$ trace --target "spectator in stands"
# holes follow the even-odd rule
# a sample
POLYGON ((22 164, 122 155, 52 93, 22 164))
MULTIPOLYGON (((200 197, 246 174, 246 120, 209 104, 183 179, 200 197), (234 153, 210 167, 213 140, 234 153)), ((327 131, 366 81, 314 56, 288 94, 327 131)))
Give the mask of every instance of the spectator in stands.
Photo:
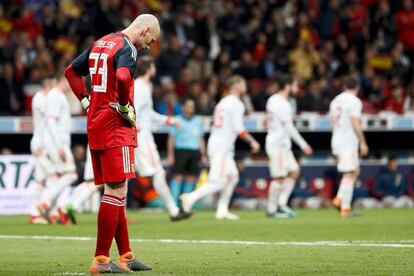
POLYGON ((244 51, 241 56, 240 59, 240 65, 235 71, 235 73, 240 75, 249 80, 249 79, 253 79, 259 77, 257 65, 253 59, 252 54, 248 51, 244 51))
POLYGON ((172 92, 168 92, 164 97, 164 101, 158 103, 156 107, 156 110, 161 114, 171 116, 178 115, 182 114, 182 107, 178 100, 177 96, 176 94, 172 92))
POLYGON ((312 189, 311 184, 312 183, 308 182, 305 178, 300 178, 299 183, 295 186, 291 196, 291 204, 292 208, 299 208, 320 209, 322 206, 322 201, 320 196, 312 189))
POLYGON ((198 99, 196 101, 196 113, 200 115, 209 116, 213 115, 214 107, 214 105, 211 100, 209 94, 205 93, 202 93, 198 99))
POLYGON ((403 107, 404 113, 410 112, 414 112, 414 77, 409 84, 407 88, 407 93, 404 101, 404 105, 403 107))
POLYGON ((392 111, 396 113, 402 114, 403 112, 404 98, 404 93, 402 85, 397 81, 396 83, 392 84, 390 93, 389 94, 385 100, 384 99, 383 109, 388 111, 392 111))
POLYGON ((23 93, 21 83, 17 82, 14 75, 14 69, 12 64, 6 63, 0 70, 0 115, 13 114, 15 115, 20 113, 23 109, 24 100, 23 97, 23 93))
POLYGON ((187 96, 188 91, 191 85, 193 78, 193 72, 190 67, 186 67, 181 70, 179 79, 176 82, 176 86, 175 93, 180 97, 187 96))
POLYGON ((269 97, 276 93, 279 89, 277 81, 273 80, 271 80, 266 84, 264 85, 263 89, 260 90, 258 94, 253 96, 252 99, 252 103, 256 111, 265 111, 266 109, 267 99, 268 101, 269 97))
MULTIPOLYGON (((32 1, 6 1, 0 7, 0 64, 13 62, 13 74, 16 84, 22 85, 26 98, 19 99, 20 108, 30 106, 30 90, 45 75, 66 67, 76 53, 90 46, 91 42, 109 31, 115 31, 129 22, 139 12, 159 8, 160 20, 165 34, 153 52, 157 59, 159 78, 154 89, 167 78, 171 79, 177 87, 176 92, 181 99, 187 97, 188 85, 181 86, 180 77, 184 68, 188 68, 192 75, 190 83, 195 80, 205 85, 210 103, 204 106, 214 105, 221 95, 223 82, 236 70, 247 78, 267 82, 280 72, 290 70, 303 82, 304 94, 309 93, 309 80, 323 78, 328 83, 332 98, 340 85, 342 75, 355 72, 363 82, 361 96, 371 103, 370 112, 380 111, 384 102, 384 90, 393 78, 398 78, 404 92, 410 82, 414 53, 414 11, 413 0, 389 1, 385 0, 369 1, 352 0, 298 1, 187 1, 180 3, 169 0, 162 5, 155 5, 150 1, 119 0, 115 1, 72 1, 70 6, 64 1, 47 1, 40 5, 32 1), (210 85, 210 79, 218 79, 218 84, 210 85)), ((7 95, 2 93, 0 97, 0 114, 16 114, 5 105, 7 95)), ((256 98, 258 91, 253 91, 256 98)))
POLYGON ((259 77, 262 79, 269 79, 274 77, 276 73, 276 71, 280 70, 282 68, 282 64, 280 67, 276 59, 276 55, 275 51, 271 50, 270 50, 265 53, 265 54, 264 58, 262 58, 258 66, 259 73, 259 77))
POLYGON ((199 46, 194 49, 192 57, 188 60, 187 67, 192 73, 192 80, 195 81, 201 81, 207 79, 211 76, 212 72, 212 63, 208 60, 206 59, 205 54, 205 49, 200 46, 199 46))
POLYGON ((377 200, 377 199, 372 197, 367 186, 362 181, 358 180, 355 184, 354 188, 353 197, 353 207, 358 208, 364 208, 368 209, 375 208, 380 208, 383 206, 381 201, 377 200))
POLYGON ((157 61, 157 72, 159 72, 160 78, 165 77, 171 77, 176 82, 179 78, 181 70, 185 65, 186 61, 186 58, 183 52, 180 41, 177 36, 170 35, 168 39, 168 48, 162 52, 157 61))
POLYGON ((395 19, 397 24, 397 39, 403 43, 405 49, 407 49, 410 54, 410 57, 413 58, 414 56, 414 17, 413 0, 402 0, 402 9, 398 10, 395 15, 395 19))
POLYGON ((340 0, 330 0, 328 1, 323 1, 321 8, 322 13, 319 19, 319 26, 320 34, 322 39, 332 39, 336 37, 340 31, 340 0))
POLYGON ((409 72, 411 63, 410 64, 410 60, 404 53, 404 47, 402 43, 401 42, 397 42, 393 49, 391 54, 392 60, 392 66, 390 72, 390 76, 392 77, 396 77, 400 78, 404 80, 409 72))
POLYGON ((320 60, 320 56, 312 42, 310 40, 310 36, 306 33, 302 33, 299 39, 298 43, 298 47, 290 52, 289 51, 290 70, 297 76, 302 80, 308 80, 312 77, 315 66, 317 66, 320 60))
POLYGON ((387 167, 381 170, 379 174, 375 183, 373 191, 373 195, 381 200, 384 206, 385 207, 398 208, 402 208, 413 207, 413 199, 406 195, 407 189, 407 180, 398 170, 398 161, 395 156, 390 156, 387 163, 387 167))
POLYGON ((378 8, 375 13, 372 20, 370 28, 370 37, 378 37, 379 43, 382 47, 390 48, 394 40, 395 33, 396 29, 396 22, 390 6, 390 1, 386 0, 380 0, 378 4, 378 8), (382 34, 379 37, 378 34, 382 34))
POLYGON ((194 18, 192 17, 193 9, 191 4, 183 4, 179 9, 175 16, 170 18, 170 19, 165 21, 163 25, 163 29, 167 35, 172 35, 178 39, 179 43, 183 48, 184 51, 188 53, 192 49, 193 49, 195 44, 196 32, 194 18))
POLYGON ((299 109, 309 111, 319 111, 324 112, 328 111, 330 102, 331 96, 328 90, 327 91, 327 86, 326 82, 322 79, 312 79, 310 83, 309 87, 305 96, 298 99, 299 109))
POLYGON ((357 48, 353 47, 346 52, 343 60, 335 71, 335 75, 336 77, 340 77, 352 74, 359 72, 361 64, 360 64, 356 49, 357 48))

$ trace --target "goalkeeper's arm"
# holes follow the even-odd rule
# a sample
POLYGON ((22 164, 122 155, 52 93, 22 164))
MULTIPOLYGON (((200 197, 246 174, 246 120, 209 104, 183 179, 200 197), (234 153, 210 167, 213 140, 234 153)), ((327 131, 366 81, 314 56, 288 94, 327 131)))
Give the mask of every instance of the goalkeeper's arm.
POLYGON ((71 63, 66 69, 65 72, 65 76, 72 90, 78 99, 81 103, 82 106, 85 111, 88 111, 89 105, 89 97, 81 74, 77 73, 71 63))
POLYGON ((135 126, 136 122, 136 118, 135 111, 133 107, 129 105, 129 94, 131 86, 132 80, 132 76, 130 70, 126 67, 119 67, 116 72, 116 81, 119 99, 119 103, 115 103, 111 102, 110 105, 113 108, 126 120, 132 125, 135 126))

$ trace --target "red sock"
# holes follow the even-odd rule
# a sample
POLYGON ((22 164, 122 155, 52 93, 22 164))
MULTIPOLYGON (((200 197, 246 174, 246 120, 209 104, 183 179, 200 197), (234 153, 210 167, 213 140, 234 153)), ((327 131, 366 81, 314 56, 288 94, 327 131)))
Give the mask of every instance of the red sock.
POLYGON ((95 256, 103 255, 109 257, 109 253, 113 238, 118 224, 119 210, 124 208, 124 200, 115 196, 104 194, 102 197, 98 215, 98 228, 96 249, 95 256))
MULTIPOLYGON (((119 255, 122 255, 126 253, 131 251, 130 246, 129 240, 128 229, 127 219, 124 206, 123 206, 119 209, 118 224, 115 233, 115 238, 117 245, 119 253, 119 255)), ((124 197, 123 202, 125 202, 125 198, 124 197)))

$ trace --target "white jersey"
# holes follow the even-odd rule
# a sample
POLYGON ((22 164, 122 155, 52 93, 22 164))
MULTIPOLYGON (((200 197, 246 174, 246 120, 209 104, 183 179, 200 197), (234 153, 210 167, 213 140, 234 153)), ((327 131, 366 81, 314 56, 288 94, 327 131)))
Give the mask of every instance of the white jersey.
POLYGON ((33 136, 30 143, 31 148, 32 152, 38 148, 43 147, 44 135, 46 123, 46 96, 43 91, 39 91, 34 95, 32 102, 32 114, 33 132, 33 136))
POLYGON ((136 79, 134 82, 134 103, 136 111, 137 122, 138 136, 138 141, 150 141, 155 142, 152 134, 153 128, 153 123, 159 124, 163 124, 167 121, 168 117, 160 114, 154 111, 153 106, 152 91, 153 89, 152 84, 141 79, 136 79))
POLYGON ((221 100, 216 106, 214 111, 213 124, 210 137, 208 141, 208 155, 213 156, 217 154, 230 153, 234 154, 234 144, 238 135, 245 131, 245 128, 243 124, 243 116, 245 112, 245 108, 241 100, 237 97, 233 95, 228 95, 221 100))
POLYGON ((345 150, 351 149, 357 147, 359 142, 358 138, 353 128, 352 123, 352 118, 360 118, 362 111, 362 103, 360 99, 356 96, 350 92, 345 91, 337 96, 333 99, 330 105, 330 116, 332 121, 333 129, 333 133, 331 142, 332 152, 336 155, 345 150))
POLYGON ((71 118, 70 107, 67 99, 63 92, 57 88, 52 88, 49 92, 47 96, 47 109, 46 113, 47 119, 47 127, 45 131, 46 143, 51 143, 48 145, 53 146, 57 147, 55 148, 66 147, 70 148, 71 140, 71 118))
POLYGON ((266 151, 277 148, 291 149, 291 140, 286 124, 292 122, 293 118, 293 113, 291 105, 287 99, 278 94, 275 94, 269 98, 266 105, 268 133, 266 137, 266 151))

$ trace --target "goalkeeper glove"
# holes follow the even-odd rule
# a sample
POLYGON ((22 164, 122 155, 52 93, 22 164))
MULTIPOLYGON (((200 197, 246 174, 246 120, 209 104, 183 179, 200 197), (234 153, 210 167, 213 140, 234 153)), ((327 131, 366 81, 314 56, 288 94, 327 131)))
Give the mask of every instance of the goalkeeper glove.
POLYGON ((133 126, 137 125, 136 124, 136 116, 134 108, 130 105, 128 104, 124 106, 123 106, 118 103, 112 102, 109 103, 109 104, 111 108, 115 109, 119 114, 133 126))
POLYGON ((88 97, 84 97, 81 101, 82 108, 87 112, 88 112, 90 103, 90 96, 86 96, 88 97))

